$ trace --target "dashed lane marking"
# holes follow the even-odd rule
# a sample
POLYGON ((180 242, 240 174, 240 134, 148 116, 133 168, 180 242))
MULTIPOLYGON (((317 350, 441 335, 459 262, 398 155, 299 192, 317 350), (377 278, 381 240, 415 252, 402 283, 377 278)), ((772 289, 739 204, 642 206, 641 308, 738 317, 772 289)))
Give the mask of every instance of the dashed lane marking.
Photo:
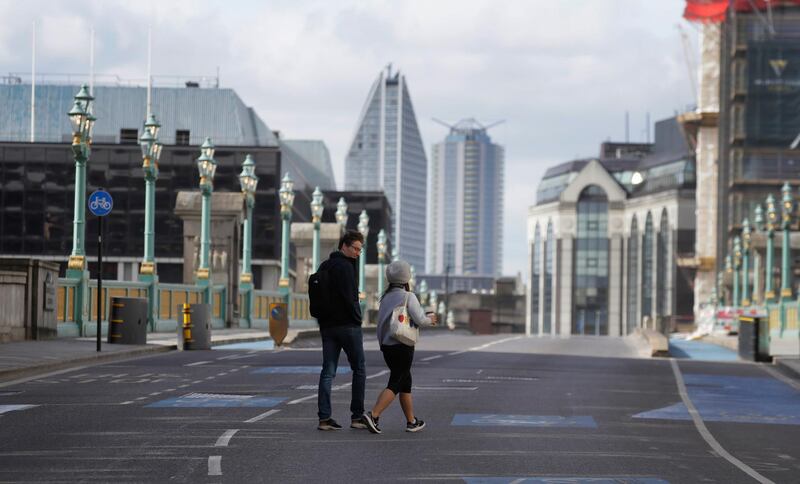
POLYGON ((520 339, 525 336, 518 336, 516 337, 512 337, 499 340, 491 342, 481 345, 454 352, 448 353, 447 356, 453 356, 465 353, 472 351, 476 351, 480 350, 499 344, 506 342, 520 339))
MULTIPOLYGON (((313 394, 288 402, 287 405, 291 405, 303 402, 317 397, 317 394, 313 394)), ((389 373, 389 370, 383 370, 379 372, 371 375, 366 376, 366 379, 370 379, 378 377, 389 373)), ((332 390, 338 390, 346 388, 352 385, 352 382, 332 387, 332 390)))
POLYGON ((442 357, 444 355, 438 354, 440 355, 435 355, 420 359, 422 360, 420 361, 431 361, 442 357))
POLYGON ((199 366, 207 363, 211 363, 211 361, 197 361, 199 362, 195 362, 184 365, 185 366, 199 366))
POLYGON ((222 476, 221 461, 222 456, 209 456, 208 461, 208 476, 222 476))
POLYGON ((0 414, 3 414, 9 412, 23 410, 25 410, 36 407, 39 405, 23 404, 17 404, 15 405, 0 405, 0 414))
POLYGON ((219 437, 215 444, 215 447, 227 447, 232 437, 237 433, 239 429, 228 429, 219 437))
POLYGON ((263 419, 280 411, 279 409, 273 409, 268 411, 254 417, 250 419, 243 421, 246 423, 254 423, 263 419))
POLYGON ((126 401, 119 404, 122 405, 127 405, 132 404, 135 402, 133 401, 126 401))

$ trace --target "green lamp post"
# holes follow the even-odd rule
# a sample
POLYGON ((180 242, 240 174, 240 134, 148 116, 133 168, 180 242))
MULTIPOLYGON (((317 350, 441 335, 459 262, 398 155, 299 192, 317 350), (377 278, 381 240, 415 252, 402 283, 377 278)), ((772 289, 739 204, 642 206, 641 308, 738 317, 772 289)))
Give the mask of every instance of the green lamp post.
POLYGON ((324 209, 323 204, 323 194, 318 186, 317 186, 313 192, 311 206, 313 229, 312 254, 312 271, 316 271, 320 263, 320 237, 321 221, 324 209))
POLYGON ((766 228, 767 238, 767 244, 765 266, 765 300, 768 302, 774 302, 775 298, 775 293, 773 287, 774 279, 773 275, 774 265, 774 232, 777 227, 777 211, 775 205, 775 200, 772 194, 769 194, 766 200, 767 210, 766 228))
POLYGON ((742 306, 746 307, 750 306, 749 277, 749 257, 751 245, 751 226, 748 218, 743 219, 742 239, 741 243, 742 255, 742 272, 741 276, 742 290, 742 306))
POLYGON ((158 165, 162 148, 162 144, 158 142, 158 136, 160 125, 151 112, 144 124, 143 132, 139 140, 143 159, 142 169, 145 182, 145 210, 144 233, 144 252, 139 272, 139 280, 148 283, 148 323, 151 330, 155 330, 155 324, 158 305, 156 285, 158 281, 154 257, 155 209, 155 186, 159 172, 158 165))
POLYGON ((281 187, 279 191, 280 209, 282 224, 281 268, 281 276, 279 280, 279 290, 285 295, 288 304, 288 299, 290 292, 289 269, 290 229, 292 210, 295 194, 293 189, 294 182, 287 171, 281 182, 281 187))
POLYGON ((335 216, 337 224, 340 226, 340 232, 343 234, 346 229, 346 226, 348 218, 348 206, 344 198, 341 196, 337 204, 337 210, 335 216))
MULTIPOLYGON (((760 255, 759 257, 757 249, 755 252, 753 274, 753 299, 756 304, 760 304, 764 302, 760 290, 760 279, 761 275, 760 260, 760 255)), ((764 232, 765 228, 763 212, 763 207, 759 203, 755 208, 754 223, 756 231, 760 233, 764 232)))
POLYGON ((385 277, 385 263, 387 243, 384 229, 380 229, 378 236, 377 244, 378 260, 378 272, 377 279, 378 293, 379 297, 383 294, 385 287, 384 283, 385 277))
POLYGON ((424 278, 420 283, 419 288, 419 292, 422 306, 424 307, 427 305, 428 299, 428 286, 427 282, 424 278))
POLYGON ((791 251, 790 230, 794 220, 794 202, 791 187, 787 181, 782 188, 782 229, 783 233, 782 244, 781 285, 781 300, 789 300, 792 296, 792 284, 791 251))
POLYGON ((366 309, 365 278, 365 271, 367 252, 367 248, 369 228, 369 218, 365 209, 361 213, 359 216, 359 223, 357 227, 359 232, 363 235, 364 240, 363 249, 359 257, 359 298, 361 309, 362 319, 365 313, 366 309))
POLYGON ((252 295, 253 287, 251 267, 252 231, 253 220, 252 219, 253 210, 255 203, 255 194, 259 178, 255 174, 255 163, 251 155, 247 154, 242 166, 242 170, 239 176, 241 190, 244 196, 246 208, 246 216, 243 222, 242 270, 239 282, 239 288, 240 292, 243 296, 243 306, 242 311, 248 327, 252 327, 252 295))
POLYGON ((215 148, 210 138, 206 138, 200 148, 201 154, 197 161, 197 165, 200 178, 200 188, 202 196, 200 261, 196 274, 196 285, 203 287, 203 302, 211 305, 211 291, 212 287, 210 279, 211 270, 209 265, 210 251, 211 207, 211 198, 213 190, 213 181, 217 167, 214 157, 215 148))
MULTIPOLYGON (((725 264, 724 273, 733 273, 733 261, 732 257, 729 253, 725 258, 725 264)), ((726 289, 727 294, 726 294, 723 300, 727 300, 730 296, 730 292, 727 292, 727 287, 726 289)), ((729 305, 735 305, 734 301, 731 301, 729 305)), ((719 275, 722 276, 722 274, 719 275)))
POLYGON ((742 254, 741 237, 735 236, 733 244, 733 265, 732 269, 733 271, 733 306, 738 308, 741 304, 740 295, 740 281, 739 281, 742 262, 742 254))
POLYGON ((73 318, 78 325, 79 333, 83 334, 84 311, 85 303, 88 293, 88 274, 86 270, 85 251, 85 221, 86 199, 86 165, 90 157, 93 126, 96 119, 91 113, 91 104, 94 99, 89 93, 88 86, 83 85, 75 96, 73 106, 67 114, 72 126, 72 152, 75 162, 75 182, 73 232, 73 242, 72 251, 68 261, 66 277, 80 281, 74 293, 73 308, 73 318))

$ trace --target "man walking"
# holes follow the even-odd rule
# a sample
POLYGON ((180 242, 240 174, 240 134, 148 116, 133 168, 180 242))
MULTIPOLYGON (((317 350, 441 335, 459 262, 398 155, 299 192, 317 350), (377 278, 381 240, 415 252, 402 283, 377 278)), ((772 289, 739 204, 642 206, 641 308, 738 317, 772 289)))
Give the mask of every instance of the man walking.
POLYGON ((364 243, 364 236, 359 231, 349 230, 340 238, 338 250, 330 254, 329 258, 320 265, 318 272, 327 271, 327 287, 323 288, 328 292, 330 305, 318 318, 323 350, 323 363, 318 386, 318 404, 319 430, 338 430, 342 428, 332 417, 331 400, 332 383, 335 376, 341 351, 345 352, 353 374, 351 404, 351 428, 367 429, 363 420, 366 373, 362 329, 362 316, 359 302, 356 264, 364 243))

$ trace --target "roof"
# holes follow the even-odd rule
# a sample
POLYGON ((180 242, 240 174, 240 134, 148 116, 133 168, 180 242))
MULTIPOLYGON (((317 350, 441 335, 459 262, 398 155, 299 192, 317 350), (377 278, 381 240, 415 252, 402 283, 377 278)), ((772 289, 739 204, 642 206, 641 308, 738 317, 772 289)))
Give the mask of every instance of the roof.
MULTIPOLYGON (((207 136, 218 146, 257 146, 278 147, 278 142, 271 130, 251 107, 246 106, 234 90, 225 88, 181 88, 153 87, 152 92, 152 110, 161 124, 159 139, 163 144, 175 144, 176 130, 189 130, 191 145, 200 145, 207 136)), ((140 132, 146 116, 146 87, 96 86, 94 90, 94 114, 97 118, 93 137, 94 143, 119 143, 120 129, 136 129, 140 132)), ((63 142, 71 140, 71 127, 66 114, 73 105, 73 96, 80 90, 78 85, 36 85, 35 142, 63 142)), ((0 141, 30 141, 30 108, 31 84, 0 85, 0 141)))

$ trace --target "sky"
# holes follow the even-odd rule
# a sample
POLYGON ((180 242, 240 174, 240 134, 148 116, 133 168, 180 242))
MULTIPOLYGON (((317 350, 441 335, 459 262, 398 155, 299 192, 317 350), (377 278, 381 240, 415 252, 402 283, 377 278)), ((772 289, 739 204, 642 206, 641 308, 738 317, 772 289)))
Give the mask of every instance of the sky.
POLYGON ((528 207, 535 203, 536 188, 547 167, 577 158, 596 156, 601 142, 626 140, 625 115, 629 113, 629 141, 645 141, 647 115, 652 123, 692 108, 695 102, 692 86, 693 67, 698 56, 696 27, 682 20, 683 0, 417 0, 373 1, 340 0, 208 1, 201 0, 121 1, 102 0, 42 1, 0 0, 0 74, 31 71, 32 24, 37 22, 37 73, 88 73, 90 30, 95 30, 95 73, 130 79, 146 79, 148 27, 152 29, 152 72, 154 76, 219 76, 221 87, 232 88, 272 129, 291 139, 323 139, 330 150, 337 184, 344 187, 344 159, 371 84, 388 62, 405 75, 427 153, 448 133, 433 117, 451 123, 471 117, 485 123, 505 121, 489 131, 494 141, 506 147, 503 247, 503 275, 525 274, 527 262, 526 222, 528 207), (685 47, 680 28, 687 34, 685 47))

